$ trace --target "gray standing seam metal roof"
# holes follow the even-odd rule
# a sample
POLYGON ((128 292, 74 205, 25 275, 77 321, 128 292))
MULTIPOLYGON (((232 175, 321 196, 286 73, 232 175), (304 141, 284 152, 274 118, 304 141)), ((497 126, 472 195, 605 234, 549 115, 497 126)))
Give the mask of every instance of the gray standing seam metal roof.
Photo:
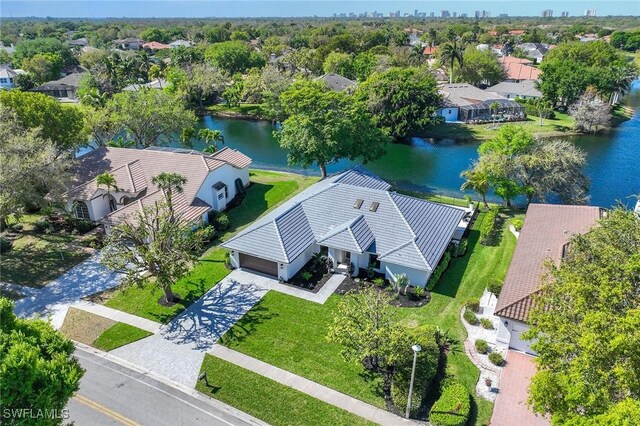
POLYGON ((459 209, 389 192, 390 185, 364 168, 359 167, 317 183, 266 215, 225 243, 224 247, 279 262, 289 263, 313 243, 322 241, 327 245, 338 248, 353 249, 358 252, 372 250, 379 254, 381 260, 422 270, 433 270, 446 249, 464 213, 459 209), (381 203, 376 212, 369 211, 373 202, 381 203), (359 209, 354 208, 355 199, 365 200, 359 209), (333 240, 336 246, 329 244, 329 239, 333 240))

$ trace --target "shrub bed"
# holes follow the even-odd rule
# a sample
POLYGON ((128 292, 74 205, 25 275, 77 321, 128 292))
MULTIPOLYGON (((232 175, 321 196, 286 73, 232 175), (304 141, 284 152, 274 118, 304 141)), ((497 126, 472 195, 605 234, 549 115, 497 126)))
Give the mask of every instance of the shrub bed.
POLYGON ((503 285, 503 282, 498 280, 492 280, 487 287, 487 290, 492 293, 497 297, 500 293, 503 285))
POLYGON ((429 419, 430 423, 435 426, 462 426, 466 424, 468 420, 470 409, 470 401, 469 394, 464 386, 457 382, 453 381, 446 384, 439 399, 435 403, 432 407, 430 412, 429 419))
POLYGON ((488 351, 489 347, 487 341, 486 341, 482 339, 477 339, 475 342, 475 347, 477 352, 482 354, 486 354, 488 351))
POLYGON ((479 299, 473 298, 475 299, 470 299, 465 302, 465 307, 475 313, 478 313, 480 309, 480 303, 479 299))
POLYGON ((435 286, 441 277, 444 272, 448 267, 451 259, 451 253, 448 249, 444 254, 440 262, 436 268, 433 272, 427 284, 427 290, 431 291, 435 286))
POLYGON ((480 321, 481 324, 484 329, 488 329, 489 330, 494 329, 494 327, 492 321, 487 318, 481 318, 480 321))
POLYGON ((485 245, 489 245, 493 242, 496 225, 498 220, 499 210, 496 206, 487 213, 481 226, 480 231, 480 240, 481 244, 485 245))
POLYGON ((496 352, 492 352, 488 357, 490 362, 497 366, 502 366, 504 363, 504 359, 501 354, 500 354, 496 352))
POLYGON ((466 309, 463 315, 464 319, 470 324, 473 325, 477 325, 479 321, 475 313, 467 309, 466 309))

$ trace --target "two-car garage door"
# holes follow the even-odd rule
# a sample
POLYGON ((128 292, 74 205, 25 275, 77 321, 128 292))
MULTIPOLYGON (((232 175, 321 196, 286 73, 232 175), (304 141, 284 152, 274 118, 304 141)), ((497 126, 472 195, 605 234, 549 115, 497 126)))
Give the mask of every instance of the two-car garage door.
POLYGON ((249 269, 269 275, 273 276, 277 276, 278 267, 277 262, 272 261, 248 255, 243 253, 239 253, 239 257, 240 267, 243 268, 249 269))

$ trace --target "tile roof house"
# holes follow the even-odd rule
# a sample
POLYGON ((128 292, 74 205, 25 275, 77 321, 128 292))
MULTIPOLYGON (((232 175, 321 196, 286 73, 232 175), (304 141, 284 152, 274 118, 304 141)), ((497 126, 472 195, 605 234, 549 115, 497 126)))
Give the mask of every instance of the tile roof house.
POLYGON ((519 237, 494 313, 502 319, 498 332, 497 341, 508 345, 512 348, 532 354, 531 343, 522 339, 521 334, 528 329, 527 323, 529 312, 534 302, 533 295, 538 291, 547 271, 545 264, 548 260, 559 266, 572 236, 586 232, 597 223, 603 212, 602 208, 590 206, 530 204, 519 237))
POLYGON ((146 41, 133 37, 129 37, 124 39, 116 40, 114 42, 116 46, 124 50, 139 50, 146 41))
POLYGON ((169 46, 172 48, 185 47, 190 47, 193 45, 191 41, 179 39, 173 42, 169 43, 169 46))
POLYGON ((541 70, 530 65, 534 62, 528 59, 517 58, 510 56, 502 56, 499 60, 505 70, 506 76, 506 81, 517 82, 524 80, 536 80, 540 78, 541 70))
POLYGON ((163 79, 156 79, 147 83, 137 84, 132 84, 123 88, 122 91, 140 91, 141 88, 147 88, 152 89, 161 90, 167 86, 167 81, 163 79))
POLYGON ((174 210, 184 221, 207 220, 207 212, 211 210, 222 211, 231 200, 249 184, 249 174, 248 169, 252 159, 237 151, 226 147, 210 155, 195 151, 175 148, 153 147, 142 150, 138 149, 107 147, 100 147, 76 159, 74 165, 73 174, 74 178, 69 190, 64 194, 67 210, 74 213, 76 217, 104 223, 107 227, 130 216, 145 206, 153 205, 155 201, 162 200, 163 194, 152 182, 152 178, 164 172, 178 173, 187 179, 182 192, 173 196, 174 210), (115 177, 118 189, 108 192, 105 188, 97 186, 96 177, 103 172, 109 172, 115 177))
POLYGON ((352 88, 356 86, 356 82, 349 79, 338 74, 333 73, 329 73, 321 76, 316 79, 324 82, 328 85, 331 90, 336 91, 343 91, 347 89, 352 88))
POLYGON ((445 84, 440 88, 440 92, 443 97, 444 101, 442 108, 438 109, 437 114, 445 119, 446 122, 453 122, 460 121, 465 122, 486 121, 491 119, 492 114, 507 115, 516 119, 524 118, 524 107, 519 104, 515 101, 507 98, 495 92, 481 89, 469 84, 461 83, 456 83, 452 84, 445 84), (498 111, 491 111, 491 105, 496 102, 499 106, 498 111))
POLYGON ((169 45, 154 41, 150 41, 152 42, 143 43, 142 48, 150 50, 158 50, 169 49, 172 47, 169 45))
POLYGON ((222 245, 231 250, 232 263, 235 267, 252 269, 288 281, 311 259, 313 253, 326 252, 337 268, 352 265, 355 273, 371 264, 388 278, 394 280, 400 274, 406 274, 413 286, 425 286, 428 280, 467 214, 465 209, 435 203, 391 192, 389 184, 363 167, 356 167, 345 172, 318 182, 270 213, 258 220, 222 245))

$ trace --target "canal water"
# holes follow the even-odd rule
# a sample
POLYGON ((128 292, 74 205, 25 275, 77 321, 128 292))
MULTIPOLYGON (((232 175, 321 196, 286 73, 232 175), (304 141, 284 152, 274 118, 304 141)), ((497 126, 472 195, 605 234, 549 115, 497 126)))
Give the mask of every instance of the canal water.
MULTIPOLYGON (((633 203, 629 196, 640 193, 640 79, 634 83, 626 102, 635 109, 635 116, 605 135, 569 137, 575 144, 586 151, 588 164, 585 171, 591 180, 590 195, 590 204, 609 208, 619 200, 628 205, 633 203)), ((460 187, 463 182, 459 175, 477 158, 477 143, 465 143, 449 140, 432 143, 415 137, 410 144, 391 144, 382 158, 365 166, 385 179, 403 188, 437 193, 445 195, 461 196, 460 187)), ((226 145, 241 151, 253 159, 253 167, 288 171, 307 174, 319 174, 318 168, 312 167, 305 169, 287 164, 287 152, 280 148, 273 134, 275 126, 269 122, 207 117, 201 120, 200 127, 220 130, 225 137, 226 145)), ((339 172, 354 164, 345 160, 327 166, 329 173, 339 172)), ((202 149, 204 145, 195 143, 194 149, 202 149)), ((494 201, 499 199, 494 196, 490 196, 494 201)))

